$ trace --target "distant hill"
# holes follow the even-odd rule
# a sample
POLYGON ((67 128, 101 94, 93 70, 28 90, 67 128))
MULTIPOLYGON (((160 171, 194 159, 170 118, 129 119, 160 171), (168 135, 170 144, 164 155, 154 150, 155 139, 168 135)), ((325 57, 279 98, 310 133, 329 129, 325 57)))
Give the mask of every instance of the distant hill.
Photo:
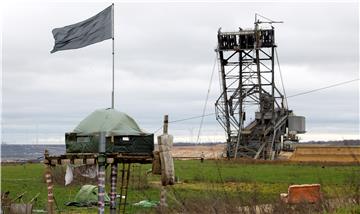
MULTIPOLYGON (((360 140, 342 140, 338 141, 312 141, 302 142, 298 144, 320 144, 345 146, 347 145, 352 146, 360 146, 360 140)), ((220 144, 224 144, 224 142, 210 142, 200 143, 182 142, 178 142, 174 143, 174 146, 214 146, 220 144)))
POLYGON ((182 142, 176 142, 175 141, 174 146, 214 146, 219 144, 223 144, 225 143, 219 142, 212 142, 198 143, 182 142))
POLYGON ((339 141, 313 141, 303 142, 299 144, 321 144, 332 145, 347 146, 345 145, 352 146, 360 146, 360 140, 343 140, 339 141))

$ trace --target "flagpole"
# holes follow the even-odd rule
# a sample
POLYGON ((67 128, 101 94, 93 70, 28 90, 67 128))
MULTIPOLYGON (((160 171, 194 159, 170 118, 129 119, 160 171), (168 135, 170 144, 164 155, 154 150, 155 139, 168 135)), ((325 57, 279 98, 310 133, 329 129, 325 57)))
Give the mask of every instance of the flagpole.
POLYGON ((114 109, 114 3, 112 3, 112 17, 111 15, 112 19, 112 99, 111 108, 114 109))

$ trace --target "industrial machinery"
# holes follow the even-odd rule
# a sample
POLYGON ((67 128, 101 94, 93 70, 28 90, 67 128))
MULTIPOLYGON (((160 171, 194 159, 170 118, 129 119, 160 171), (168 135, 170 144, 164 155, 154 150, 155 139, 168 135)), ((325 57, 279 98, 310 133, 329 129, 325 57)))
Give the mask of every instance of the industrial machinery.
POLYGON ((216 50, 219 62, 219 70, 221 82, 221 94, 215 104, 216 118, 226 132, 227 138, 227 157, 231 158, 244 157, 258 159, 275 159, 282 149, 282 139, 288 142, 294 142, 298 141, 296 134, 301 133, 305 133, 305 118, 300 116, 295 116, 292 110, 288 109, 286 98, 280 90, 275 86, 275 54, 276 50, 275 37, 275 31, 272 24, 278 22, 270 21, 260 21, 256 16, 254 29, 246 30, 240 29, 235 32, 222 32, 220 27, 218 34, 218 45, 216 50), (266 24, 271 27, 262 27, 266 24))

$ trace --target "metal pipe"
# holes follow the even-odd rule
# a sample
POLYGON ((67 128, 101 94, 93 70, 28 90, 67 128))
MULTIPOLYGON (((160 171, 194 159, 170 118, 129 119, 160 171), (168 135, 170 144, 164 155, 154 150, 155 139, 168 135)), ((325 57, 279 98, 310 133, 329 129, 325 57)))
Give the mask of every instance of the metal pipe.
POLYGON ((242 83, 243 79, 242 62, 243 61, 242 56, 242 51, 239 51, 239 78, 238 82, 239 104, 239 124, 237 140, 235 149, 234 158, 235 160, 237 157, 239 145, 241 138, 241 132, 243 124, 243 119, 244 121, 243 114, 243 104, 242 91, 241 89, 243 84, 242 83))
POLYGON ((114 48, 115 50, 114 45, 115 47, 114 40, 114 3, 112 3, 112 16, 111 14, 112 20, 112 99, 111 108, 114 109, 114 48))
POLYGON ((223 92, 224 108, 225 115, 227 115, 226 118, 226 128, 227 136, 228 152, 230 153, 229 149, 230 151, 229 145, 231 141, 231 133, 230 126, 229 111, 228 99, 227 94, 226 77, 224 63, 224 59, 223 52, 219 50, 219 54, 221 69, 220 73, 221 71, 222 88, 223 92))
POLYGON ((106 133, 104 132, 100 132, 99 135, 99 145, 98 150, 100 154, 103 153, 105 153, 106 149, 106 133))

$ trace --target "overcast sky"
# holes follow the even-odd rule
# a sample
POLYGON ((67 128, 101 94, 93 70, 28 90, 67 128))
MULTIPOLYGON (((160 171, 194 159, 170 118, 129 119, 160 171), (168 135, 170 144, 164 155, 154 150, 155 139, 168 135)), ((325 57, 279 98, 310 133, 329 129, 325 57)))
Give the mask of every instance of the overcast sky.
MULTIPOLYGON (((115 3, 115 94, 115 108, 132 116, 142 128, 149 132, 153 132, 161 126, 164 114, 169 114, 170 120, 174 120, 201 115, 208 87, 215 56, 217 30, 221 26, 223 31, 233 31, 241 28, 253 28, 254 13, 259 13, 274 20, 281 20, 285 23, 276 25, 276 37, 280 63, 287 95, 291 95, 340 82, 359 78, 359 7, 358 3, 223 3, 120 3, 115 3)), ((111 101, 111 39, 80 49, 49 53, 55 43, 50 30, 87 19, 107 7, 111 3, 34 3, 2 3, 2 141, 9 143, 64 143, 64 132, 70 132, 86 116, 96 109, 110 107, 111 101)), ((345 85, 297 97, 289 98, 289 106, 295 113, 306 117, 307 133, 301 136, 302 140, 359 139, 359 82, 356 81, 345 85)), ((175 141, 195 141, 199 129, 200 119, 170 124, 169 130, 175 137, 175 141)), ((200 142, 224 140, 224 132, 213 115, 205 118, 200 142)), ((219 95, 218 71, 216 69, 206 110, 207 114, 214 112, 214 103, 219 95)))

